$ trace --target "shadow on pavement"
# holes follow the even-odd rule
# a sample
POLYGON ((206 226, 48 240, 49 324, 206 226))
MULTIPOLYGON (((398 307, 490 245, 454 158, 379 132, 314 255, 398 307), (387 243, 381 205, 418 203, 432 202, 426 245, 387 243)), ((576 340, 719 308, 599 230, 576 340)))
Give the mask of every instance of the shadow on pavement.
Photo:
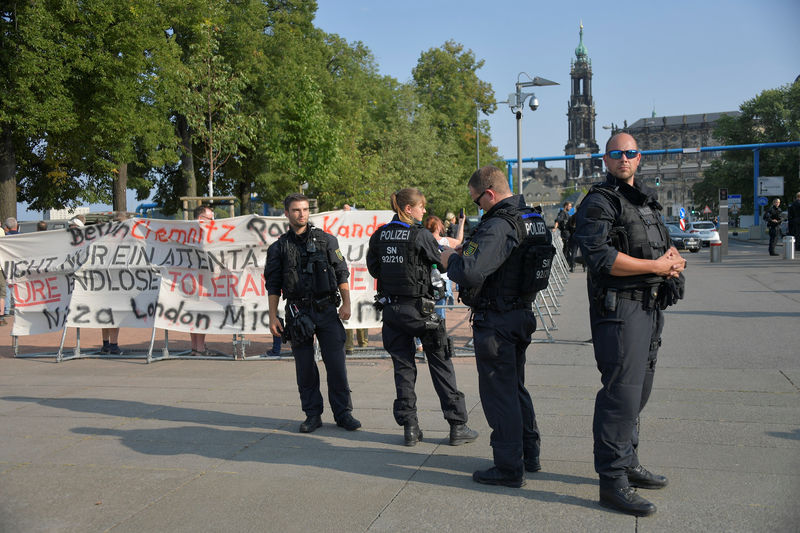
MULTIPOLYGON (((212 459, 300 465, 336 469, 344 472, 487 492, 501 492, 513 489, 480 485, 471 481, 471 472, 478 468, 487 468, 492 465, 487 461, 466 456, 446 455, 432 456, 447 461, 447 467, 461 473, 446 472, 441 469, 419 471, 431 458, 429 453, 415 452, 400 446, 397 435, 362 430, 351 432, 335 429, 337 438, 346 438, 353 441, 398 444, 399 449, 340 446, 330 444, 323 439, 329 436, 324 430, 334 426, 328 423, 320 433, 305 435, 272 431, 263 433, 195 426, 149 429, 126 429, 91 427, 77 427, 70 430, 76 434, 118 438, 125 447, 144 455, 175 455, 191 453, 212 459), (341 458, 369 454, 374 458, 387 453, 386 461, 378 464, 341 458), (296 450, 307 447, 313 440, 313 448, 300 457, 291 457, 296 450), (177 442, 184 446, 159 446, 177 442), (255 445, 263 442, 267 446, 259 448, 255 445), (191 445, 191 452, 187 452, 186 445, 191 445)), ((283 428, 298 421, 268 417, 246 416, 202 409, 176 407, 142 402, 95 398, 54 399, 19 396, 5 396, 2 400, 34 403, 72 411, 117 416, 135 417, 139 419, 205 423, 243 428, 283 428)), ((595 501, 564 494, 526 488, 514 494, 531 500, 560 503, 595 509, 599 507, 595 501)), ((531 482, 536 480, 595 485, 597 480, 578 476, 541 472, 530 476, 531 482)))
POLYGON ((791 432, 784 432, 768 431, 764 433, 772 437, 794 440, 800 440, 800 429, 797 429, 791 432))

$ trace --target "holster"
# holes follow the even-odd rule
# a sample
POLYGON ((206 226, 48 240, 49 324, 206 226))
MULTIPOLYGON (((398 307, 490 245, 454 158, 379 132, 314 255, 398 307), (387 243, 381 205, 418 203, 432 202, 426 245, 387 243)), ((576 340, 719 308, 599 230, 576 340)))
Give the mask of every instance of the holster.
POLYGON ((423 315, 428 315, 434 313, 435 309, 435 301, 424 297, 418 299, 417 304, 417 308, 419 312, 423 315))

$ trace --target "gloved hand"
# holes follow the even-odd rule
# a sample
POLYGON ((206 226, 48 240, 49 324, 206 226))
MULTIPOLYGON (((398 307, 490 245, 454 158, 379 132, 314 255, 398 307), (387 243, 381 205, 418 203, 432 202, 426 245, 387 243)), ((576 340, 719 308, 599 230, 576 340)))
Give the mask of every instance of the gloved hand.
POLYGON ((663 310, 672 305, 676 304, 679 300, 683 298, 685 290, 685 279, 681 273, 678 278, 669 278, 662 282, 659 287, 657 297, 656 299, 658 307, 663 310))

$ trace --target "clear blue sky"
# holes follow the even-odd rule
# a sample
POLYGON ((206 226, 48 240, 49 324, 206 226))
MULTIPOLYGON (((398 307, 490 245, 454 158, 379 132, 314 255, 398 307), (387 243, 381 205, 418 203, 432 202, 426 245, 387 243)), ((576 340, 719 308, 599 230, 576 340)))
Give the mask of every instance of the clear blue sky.
MULTIPOLYGON (((522 120, 522 157, 562 155, 568 134, 566 117, 570 88, 569 68, 578 42, 580 21, 584 23, 584 42, 593 65, 593 95, 597 111, 596 125, 598 142, 602 147, 610 134, 602 125, 631 123, 656 111, 658 116, 737 110, 742 102, 767 89, 791 83, 800 73, 800 0, 625 2, 576 1, 546 2, 511 0, 478 1, 470 0, 320 0, 315 25, 329 33, 336 33, 350 42, 361 41, 373 51, 381 73, 407 82, 422 51, 441 46, 448 39, 456 40, 486 62, 477 75, 492 85, 497 101, 507 100, 521 71, 559 82, 559 86, 535 88, 541 107, 534 113, 526 108, 522 120)), ((493 143, 503 158, 516 158, 516 124, 508 106, 501 104, 489 119, 493 143)))
MULTIPOLYGON (((557 81, 559 86, 535 88, 541 106, 535 113, 525 108, 522 124, 523 157, 561 155, 567 139, 566 109, 570 93, 569 69, 579 37, 579 23, 584 22, 584 42, 593 65, 593 92, 597 114, 597 139, 602 147, 609 135, 602 125, 630 123, 655 111, 660 116, 736 110, 742 102, 767 89, 791 83, 800 73, 800 0, 627 2, 567 1, 549 3, 517 0, 476 1, 472 0, 320 0, 315 26, 353 42, 361 41, 374 53, 380 72, 406 82, 421 53, 452 39, 462 44, 486 63, 477 74, 492 85, 498 102, 506 99, 521 72, 557 81)), ((507 105, 500 104, 489 120, 493 142, 504 159, 516 157, 516 124, 507 105)), ((18 203, 19 220, 39 218, 18 203)), ((128 197, 129 211, 138 205, 131 191, 128 197)))

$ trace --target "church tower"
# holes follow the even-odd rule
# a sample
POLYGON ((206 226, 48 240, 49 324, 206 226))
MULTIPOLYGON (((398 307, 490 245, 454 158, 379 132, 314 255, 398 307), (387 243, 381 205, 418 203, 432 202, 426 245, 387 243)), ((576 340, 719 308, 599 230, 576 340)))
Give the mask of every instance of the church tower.
MULTIPOLYGON (((583 26, 581 21, 579 46, 575 49, 575 58, 571 62, 571 95, 567 112, 569 129, 568 142, 565 147, 565 155, 574 155, 598 153, 599 149, 595 137, 595 110, 591 87, 592 74, 591 61, 588 57, 587 49, 583 43, 583 26)), ((588 180, 596 172, 602 172, 602 159, 579 159, 566 161, 566 179, 574 179, 583 178, 588 180)))

